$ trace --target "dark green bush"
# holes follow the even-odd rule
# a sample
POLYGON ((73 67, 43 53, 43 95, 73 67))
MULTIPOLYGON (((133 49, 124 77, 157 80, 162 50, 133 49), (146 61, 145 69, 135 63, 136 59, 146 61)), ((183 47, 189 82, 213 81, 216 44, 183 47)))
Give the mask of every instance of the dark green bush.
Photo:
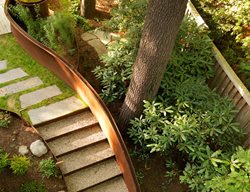
POLYGON ((25 183, 21 186, 21 187, 19 191, 20 192, 47 192, 47 190, 45 186, 43 186, 45 185, 37 181, 30 181, 25 183))

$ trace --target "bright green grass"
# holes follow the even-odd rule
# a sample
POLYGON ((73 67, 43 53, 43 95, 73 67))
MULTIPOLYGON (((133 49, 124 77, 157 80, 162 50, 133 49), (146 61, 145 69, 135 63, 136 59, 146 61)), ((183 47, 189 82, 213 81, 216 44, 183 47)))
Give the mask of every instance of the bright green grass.
MULTIPOLYGON (((10 110, 20 114, 20 106, 19 99, 20 95, 39 89, 45 87, 52 85, 57 85, 63 93, 63 94, 44 101, 43 102, 28 108, 29 109, 35 108, 55 102, 77 94, 61 80, 55 76, 45 68, 32 59, 17 43, 12 35, 2 35, 0 38, 0 60, 7 60, 8 62, 7 66, 7 70, 2 70, 1 73, 10 69, 21 67, 29 76, 21 79, 25 79, 37 76, 42 80, 44 84, 38 87, 33 88, 19 93, 14 94, 10 96, 0 97, 0 108, 10 110)), ((20 80, 16 80, 3 84, 1 84, 0 87, 19 81, 20 80)))

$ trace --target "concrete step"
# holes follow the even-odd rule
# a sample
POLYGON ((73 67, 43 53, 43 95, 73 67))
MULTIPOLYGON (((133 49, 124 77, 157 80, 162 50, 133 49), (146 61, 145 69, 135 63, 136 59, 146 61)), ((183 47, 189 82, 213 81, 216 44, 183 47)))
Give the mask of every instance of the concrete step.
POLYGON ((27 76, 28 76, 28 74, 24 72, 21 68, 15 68, 17 69, 12 69, 4 73, 1 73, 0 76, 0 83, 4 83, 17 79, 27 76))
POLYGON ((75 131, 79 129, 93 125, 98 123, 98 122, 91 112, 90 113, 89 109, 78 114, 72 115, 57 121, 46 124, 47 125, 40 126, 36 128, 39 132, 43 139, 47 140, 52 139, 71 132, 75 131))
POLYGON ((42 101, 53 97, 58 95, 62 94, 62 93, 59 88, 55 85, 51 86, 34 91, 20 96, 20 100, 21 108, 23 109, 35 104, 42 102, 42 101))
POLYGON ((78 171, 65 177, 65 181, 68 188, 68 192, 74 192, 83 190, 91 187, 105 181, 117 176, 121 174, 121 172, 114 158, 102 162, 78 171))
POLYGON ((107 139, 99 126, 100 125, 95 125, 95 126, 82 129, 79 130, 55 139, 48 142, 49 147, 55 156, 59 156, 76 150, 87 146, 98 142, 107 139))
POLYGON ((128 192, 128 190, 122 176, 117 176, 119 177, 116 177, 112 179, 95 186, 83 191, 84 192, 128 192))
POLYGON ((49 105, 27 111, 30 118, 32 124, 35 125, 49 121, 55 119, 59 117, 64 116, 79 110, 83 109, 87 107, 88 106, 79 99, 74 96, 71 97, 63 100, 49 105))
POLYGON ((23 91, 30 89, 43 84, 43 82, 37 77, 32 77, 34 78, 29 78, 29 79, 12 84, 9 85, 4 87, 0 88, 0 97, 6 96, 9 95, 23 91))
POLYGON ((58 161, 61 162, 59 165, 62 172, 65 175, 71 172, 81 169, 85 167, 96 163, 102 161, 106 159, 114 156, 114 154, 111 149, 107 141, 104 141, 79 150, 62 156, 58 158, 58 161))

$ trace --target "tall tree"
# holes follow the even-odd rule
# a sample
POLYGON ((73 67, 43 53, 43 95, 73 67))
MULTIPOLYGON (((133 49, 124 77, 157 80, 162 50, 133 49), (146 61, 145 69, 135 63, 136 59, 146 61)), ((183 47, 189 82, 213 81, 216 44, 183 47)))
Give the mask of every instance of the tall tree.
POLYGON ((96 0, 81 0, 80 11, 81 9, 81 15, 88 19, 90 19, 94 17, 95 15, 96 8, 95 10, 96 4, 96 0))
POLYGON ((167 65, 167 63, 170 57, 180 25, 184 16, 188 0, 149 0, 149 3, 140 45, 138 53, 134 66, 131 80, 126 97, 121 109, 119 120, 119 127, 123 132, 130 120, 140 115, 143 110, 143 100, 152 100, 156 96, 167 65))

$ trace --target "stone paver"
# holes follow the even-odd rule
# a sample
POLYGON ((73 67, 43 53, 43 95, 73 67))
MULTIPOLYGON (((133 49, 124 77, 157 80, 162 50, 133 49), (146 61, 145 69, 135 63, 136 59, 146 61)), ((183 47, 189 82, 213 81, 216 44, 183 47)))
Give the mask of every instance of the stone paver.
POLYGON ((37 128, 37 129, 42 137, 46 140, 54 138, 64 134, 69 133, 88 126, 96 124, 98 122, 92 113, 88 110, 84 111, 79 114, 72 115, 66 118, 59 120, 61 121, 52 122, 48 124, 38 127, 37 128))
POLYGON ((85 41, 89 41, 94 39, 98 39, 96 38, 98 37, 88 32, 84 33, 81 35, 81 38, 85 41))
POLYGON ((105 181, 121 174, 120 170, 115 160, 114 159, 110 159, 103 162, 77 172, 65 177, 65 181, 67 185, 68 189, 68 192, 73 192, 80 191, 86 188, 90 187, 99 183, 105 181))
POLYGON ((59 164, 61 170, 63 174, 66 174, 76 170, 78 170, 87 166, 91 165, 100 161, 111 157, 115 155, 114 154, 109 145, 107 141, 106 142, 102 142, 95 145, 93 145, 69 154, 67 154, 58 158, 58 161, 63 162, 59 164))
POLYGON ((99 38, 101 42, 105 45, 109 44, 110 43, 112 39, 111 39, 112 37, 110 33, 99 30, 96 30, 89 32, 94 35, 98 38, 99 38))
POLYGON ((73 96, 73 97, 68 98, 58 102, 52 104, 28 111, 28 114, 33 125, 35 125, 44 122, 72 113, 72 112, 80 110, 87 107, 88 106, 79 99, 73 96))
POLYGON ((10 24, 7 18, 6 17, 5 13, 4 12, 4 7, 3 0, 0 4, 0 35, 8 33, 12 32, 11 31, 10 24))
POLYGON ((12 69, 4 73, 0 74, 0 83, 4 83, 20 78, 27 76, 28 76, 28 74, 24 72, 21 68, 15 68, 17 69, 12 69))
POLYGON ((54 85, 52 86, 51 86, 37 90, 33 92, 28 93, 21 96, 20 97, 21 108, 23 109, 29 106, 39 103, 44 100, 51 98, 58 95, 62 94, 61 90, 55 85, 54 85))
POLYGON ((29 79, 12 84, 4 87, 0 88, 0 97, 1 97, 16 93, 32 88, 40 85, 44 83, 37 77, 32 77, 34 78, 29 78, 29 79))
POLYGON ((94 48, 99 56, 99 57, 106 53, 107 51, 107 49, 105 45, 98 39, 94 39, 89 41, 88 40, 88 44, 94 48))
POLYGON ((100 141, 102 141, 106 139, 106 137, 102 131, 99 126, 94 126, 94 127, 83 129, 76 131, 72 133, 58 138, 54 140, 48 142, 48 145, 54 155, 57 156, 65 154, 71 151, 82 148, 100 141))
POLYGON ((128 192, 128 190, 124 181, 122 177, 123 176, 120 176, 115 178, 100 184, 84 191, 85 192, 128 192))
POLYGON ((0 61, 0 70, 3 70, 7 68, 7 60, 4 60, 0 61))

